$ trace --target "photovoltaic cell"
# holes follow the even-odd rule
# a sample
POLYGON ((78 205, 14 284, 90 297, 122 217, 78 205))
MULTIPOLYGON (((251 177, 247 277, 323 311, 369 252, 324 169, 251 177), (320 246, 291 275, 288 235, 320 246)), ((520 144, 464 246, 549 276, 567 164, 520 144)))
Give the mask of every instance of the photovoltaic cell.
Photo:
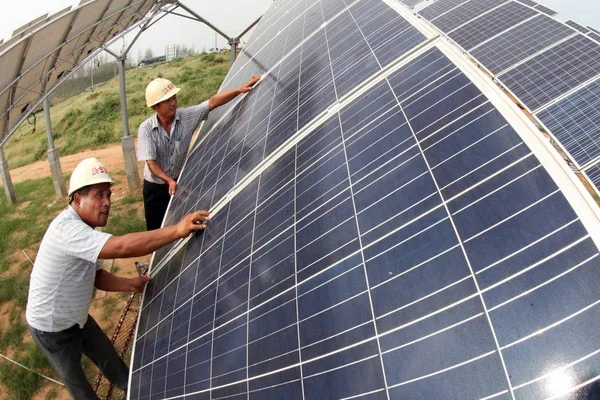
MULTIPOLYGON (((395 55, 376 50, 377 36, 389 24, 406 30, 394 11, 373 1, 357 3, 321 28, 286 57, 265 55, 271 73, 207 134, 206 139, 189 157, 168 219, 214 203, 261 164, 267 154, 278 154, 254 179, 248 180, 211 220, 206 230, 192 237, 156 273, 146 288, 135 342, 128 396, 132 399, 343 399, 449 398, 544 399, 557 371, 573 378, 573 387, 600 375, 600 351, 597 338, 600 318, 599 251, 583 224, 539 159, 477 86, 439 50, 432 46, 418 57, 371 84, 358 98, 329 114, 286 151, 276 152, 284 142, 340 98, 335 95, 350 89, 339 76, 353 77, 361 71, 343 68, 345 62, 389 66, 395 55), (351 36, 354 55, 344 53, 340 31, 351 36), (355 44, 361 36, 371 50, 371 56, 355 44)), ((331 4, 320 2, 321 22, 312 20, 320 14, 304 12, 303 26, 321 26, 331 4)), ((296 28, 279 38, 283 43, 301 31, 296 28)), ((396 59, 411 49, 398 45, 396 59)))
POLYGON ((544 124, 568 152, 573 160, 580 166, 584 165, 600 156, 600 86, 599 82, 594 82, 540 112, 536 115, 544 124))
POLYGON ((521 3, 531 7, 534 7, 539 4, 531 0, 517 0, 521 3))
POLYGON ((572 29, 553 19, 544 15, 540 15, 504 33, 490 41, 470 51, 472 55, 494 74, 497 74, 574 33, 572 29))
POLYGON ((470 0, 440 0, 428 6, 419 12, 422 17, 428 20, 432 20, 447 12, 461 4, 465 3, 470 0))
POLYGON ((535 8, 541 12, 546 14, 550 16, 553 16, 557 14, 557 12, 547 7, 540 4, 536 5, 535 8))
POLYGON ((600 34, 598 34, 594 32, 590 32, 589 34, 588 32, 588 37, 592 38, 591 39, 595 40, 600 43, 600 34))
POLYGON ((488 13, 449 33, 448 36, 465 49, 469 50, 486 40, 539 13, 530 8, 515 2, 510 2, 488 13))
POLYGON ((506 2, 505 0, 472 0, 457 7, 435 19, 431 20, 434 25, 443 32, 447 33, 488 11, 506 2))
POLYGON ((585 174, 587 175, 589 181, 592 182, 595 188, 599 193, 600 191, 600 165, 596 164, 585 170, 585 174))
POLYGON ((580 32, 585 34, 589 32, 589 29, 582 26, 573 21, 569 20, 570 21, 566 21, 565 24, 571 27, 580 32))
POLYGON ((500 75, 500 80, 531 110, 535 110, 586 81, 600 74, 600 45, 586 37, 579 34, 578 35, 545 51, 526 62, 500 75))
POLYGON ((600 34, 600 31, 589 26, 586 27, 586 28, 591 31, 597 33, 595 34, 600 34))

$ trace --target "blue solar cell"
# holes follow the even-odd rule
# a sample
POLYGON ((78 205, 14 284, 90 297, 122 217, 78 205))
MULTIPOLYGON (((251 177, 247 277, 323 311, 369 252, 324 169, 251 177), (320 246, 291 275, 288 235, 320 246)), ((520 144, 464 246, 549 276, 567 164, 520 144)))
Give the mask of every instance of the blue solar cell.
POLYGON ((593 184, 595 188, 599 193, 600 191, 600 166, 597 164, 594 165, 585 170, 585 173, 593 184))
MULTIPOLYGON (((594 280, 600 269, 599 250, 550 174, 492 103, 443 53, 434 47, 366 88, 365 92, 282 150, 282 138, 269 142, 271 135, 291 139, 302 126, 338 99, 334 96, 327 105, 318 97, 326 91, 344 87, 339 80, 344 53, 335 48, 341 31, 359 39, 352 20, 367 40, 377 30, 371 16, 358 18, 364 9, 350 7, 353 18, 343 12, 274 68, 271 80, 264 81, 206 136, 205 142, 191 155, 180 185, 188 192, 172 215, 218 199, 226 186, 237 185, 258 165, 265 167, 214 215, 206 230, 187 242, 156 274, 146 290, 137 333, 129 393, 130 399, 171 398, 335 399, 340 398, 439 398, 537 398, 549 395, 540 385, 555 368, 572 375, 576 386, 597 375, 599 289, 594 280), (263 165, 265 154, 274 157, 269 165, 263 165), (232 184, 230 170, 237 170, 232 184)), ((373 50, 372 57, 381 64, 382 57, 373 50)))
POLYGON ((553 44, 573 34, 573 31, 561 23, 544 15, 540 15, 504 33, 490 41, 481 45, 469 52, 488 69, 493 73, 497 74, 544 49, 553 44))
POLYGON ((537 116, 566 150, 574 161, 580 166, 586 164, 600 156, 600 86, 599 82, 594 82, 544 110, 538 113, 537 116))
POLYGON ((488 13, 449 33, 449 37, 465 49, 469 50, 477 45, 499 33, 504 31, 537 14, 534 10, 515 2, 510 2, 488 13))
POLYGON ((600 45, 586 37, 580 34, 549 49, 509 71, 500 75, 500 80, 531 110, 535 110, 600 73, 600 45))
POLYGON ((447 12, 461 4, 466 2, 469 0, 439 0, 428 6, 419 12, 422 17, 428 20, 432 20, 447 12))
POLYGON ((471 0, 432 20, 431 21, 435 26, 443 32, 447 33, 490 10, 505 3, 505 0, 471 0))

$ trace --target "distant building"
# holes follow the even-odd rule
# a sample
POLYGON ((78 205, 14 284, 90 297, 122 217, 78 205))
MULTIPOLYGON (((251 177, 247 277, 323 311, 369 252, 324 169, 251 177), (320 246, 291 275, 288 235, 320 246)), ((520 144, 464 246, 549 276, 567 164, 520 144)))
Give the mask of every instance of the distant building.
POLYGON ((138 67, 141 67, 156 63, 163 62, 167 61, 166 60, 166 56, 164 55, 162 56, 160 56, 142 59, 138 64, 138 67))

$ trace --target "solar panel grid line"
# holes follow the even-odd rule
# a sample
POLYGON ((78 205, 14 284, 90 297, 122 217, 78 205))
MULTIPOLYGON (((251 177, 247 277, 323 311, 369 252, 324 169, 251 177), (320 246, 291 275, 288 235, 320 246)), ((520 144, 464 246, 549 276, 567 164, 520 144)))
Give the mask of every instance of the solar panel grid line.
POLYGON ((469 49, 467 50, 470 52, 488 43, 493 41, 497 38, 509 32, 513 29, 517 28, 522 25, 526 24, 530 22, 537 17, 539 16, 537 15, 533 15, 529 17, 506 29, 502 31, 491 36, 485 40, 469 49))
MULTIPOLYGON (((367 81, 363 85, 359 85, 356 90, 346 95, 348 97, 344 100, 345 104, 351 101, 365 91, 369 90, 369 87, 377 83, 367 81)), ((224 196, 222 201, 217 202, 214 207, 215 213, 227 204, 230 198, 234 197, 236 192, 244 188, 246 184, 245 182, 240 182, 240 185, 229 195, 224 196)), ((264 160, 263 168, 266 168, 280 156, 287 151, 289 147, 284 146, 270 156, 271 160, 264 160)), ((421 48, 416 49, 414 53, 407 53, 408 60, 403 58, 399 60, 400 63, 407 62, 412 57, 416 57, 422 52, 426 50, 427 43, 424 43, 421 48)), ((322 118, 328 118, 327 114, 316 120, 305 128, 303 135, 306 135, 310 133, 312 129, 322 122, 322 118)), ((247 176, 244 181, 250 182, 261 172, 260 168, 247 176)), ((393 68, 399 68, 399 65, 391 64, 387 69, 377 76, 376 79, 381 79, 381 75, 393 70, 393 68)), ((161 262, 161 267, 166 264, 167 260, 165 262, 161 262)), ((297 138, 298 141, 304 137, 302 135, 297 138)), ((156 268, 157 273, 160 268, 156 268)), ((334 111, 333 109, 328 111, 330 112, 334 111)), ((293 145, 291 142, 289 146, 293 145)))
POLYGON ((472 22, 493 12, 506 5, 513 4, 515 4, 515 2, 511 0, 508 0, 504 3, 502 3, 497 5, 492 8, 483 10, 483 12, 467 20, 466 20, 459 25, 446 32, 444 32, 448 35, 453 32, 467 25, 472 22))
MULTIPOLYGON (((267 71, 264 73, 263 79, 273 72, 278 67, 290 56, 297 50, 302 48, 303 44, 305 43, 319 33, 323 28, 323 26, 306 36, 295 46, 267 71)), ((226 119, 228 114, 224 114, 211 128, 211 131, 204 133, 202 140, 193 147, 197 148, 202 142, 222 121, 226 119)), ((356 0, 351 3, 343 10, 336 14, 329 20, 326 22, 330 22, 334 20, 344 13, 348 9, 361 1, 362 0, 356 0)), ((229 110, 230 111, 243 99, 241 98, 234 100, 229 110)), ((311 4, 310 8, 316 5, 320 4, 320 0, 311 4)), ((226 86, 227 79, 222 83, 221 89, 226 86)), ((294 21, 304 17, 305 13, 297 17, 294 21)), ((245 65, 250 63, 253 59, 251 58, 245 65)), ((244 66, 240 67, 240 72, 244 67, 244 66)), ((268 45, 269 41, 263 48, 263 49, 268 45)), ((287 26, 289 27, 293 22, 293 21, 287 26)), ((231 78, 233 79, 237 74, 237 73, 231 78)), ((275 39, 276 38, 272 38, 271 41, 275 39)))
POLYGON ((589 38, 599 43, 600 43, 600 34, 598 34, 594 32, 590 31, 587 35, 589 38))
POLYGON ((587 34, 590 30, 587 28, 571 20, 569 20, 565 22, 565 24, 580 32, 584 34, 587 34))
POLYGON ((435 2, 431 5, 427 7, 419 13, 422 17, 431 22, 432 21, 462 5, 470 1, 471 0, 448 0, 442 1, 435 2))
POLYGON ((547 109, 552 106, 568 98, 579 91, 592 85, 596 83, 600 83, 600 71, 598 76, 593 77, 586 81, 581 83, 567 92, 557 97, 548 103, 536 110, 535 109, 535 114, 547 109))
POLYGON ((488 11, 509 2, 511 0, 470 0, 469 2, 465 3, 430 21, 433 25, 443 32, 449 32, 458 27, 464 24, 464 20, 471 20, 488 11))
POLYGON ((513 1, 497 7, 473 19, 466 24, 453 30, 447 34, 455 43, 469 52, 483 43, 489 42, 498 36, 534 18, 539 15, 536 11, 513 1))
POLYGON ((528 23, 516 26, 499 36, 492 42, 485 43, 476 48, 471 50, 471 56, 492 75, 497 75, 517 65, 542 51, 546 48, 563 39, 574 36, 576 33, 569 27, 544 14, 540 14, 528 23))
POLYGON ((499 77, 524 64, 541 54, 545 53, 546 51, 551 50, 556 47, 577 36, 578 34, 577 32, 573 32, 573 34, 563 38, 559 41, 555 42, 550 45, 523 59, 517 63, 511 66, 504 69, 496 74, 495 75, 499 77))
MULTIPOLYGON (((600 255, 596 254, 589 257, 585 260, 556 276, 516 296, 490 308, 490 311, 493 311, 506 305, 537 290, 553 282, 574 271, 590 261, 594 259, 600 255)), ((584 237, 579 243, 588 238, 589 237, 584 237)))
POLYGON ((547 7, 540 4, 538 4, 535 8, 540 11, 550 16, 553 16, 557 14, 557 12, 547 7))
MULTIPOLYGON (((510 378, 500 347, 493 324, 489 315, 488 310, 472 266, 460 235, 457 229, 439 185, 433 174, 429 161, 425 158, 422 148, 415 131, 411 125, 410 128, 413 136, 418 143, 419 151, 423 156, 424 161, 429 172, 433 178, 433 182, 438 192, 453 229, 455 235, 459 242, 462 254, 465 259, 471 273, 471 276, 475 285, 478 296, 485 312, 486 318, 492 333, 498 354, 500 358, 502 366, 509 389, 514 400, 514 394, 510 378)), ((404 110, 399 99, 396 96, 388 79, 387 83, 393 94, 406 120, 410 121, 404 110)))
POLYGON ((523 4, 532 7, 534 7, 539 4, 534 1, 530 0, 518 0, 519 2, 523 4))
MULTIPOLYGON (((239 71, 234 74, 231 78, 227 77, 226 78, 221 86, 220 91, 231 81, 244 69, 245 65, 249 64, 255 57, 273 41, 277 38, 274 36, 260 49, 242 66, 240 66, 239 71)), ((291 26, 295 21, 305 17, 308 10, 314 7, 320 7, 321 0, 319 0, 312 3, 305 9, 303 13, 299 15, 287 25, 278 32, 280 32, 291 26)), ((292 54, 296 50, 301 47, 303 43, 309 39, 320 30, 318 29, 305 38, 293 48, 276 64, 271 68, 271 70, 275 67, 280 64, 287 55, 292 54)), ((354 0, 346 7, 348 8, 361 1, 362 0, 354 0)), ((335 19, 344 12, 342 11, 332 17, 328 22, 335 19)), ((260 35, 259 37, 255 39, 260 39, 260 35)), ((253 39, 252 37, 249 39, 253 39)))

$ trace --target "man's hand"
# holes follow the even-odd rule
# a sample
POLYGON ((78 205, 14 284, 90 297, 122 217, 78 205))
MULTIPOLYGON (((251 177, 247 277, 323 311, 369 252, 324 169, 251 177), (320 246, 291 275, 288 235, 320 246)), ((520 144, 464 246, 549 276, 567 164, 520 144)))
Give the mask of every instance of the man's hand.
POLYGON ((177 183, 173 179, 169 179, 168 183, 169 189, 168 187, 169 195, 172 196, 175 194, 177 187, 177 183))
POLYGON ((192 232, 205 229, 209 216, 209 212, 204 210, 200 210, 192 213, 183 218, 176 226, 177 232, 177 236, 180 238, 184 238, 188 236, 192 232))
POLYGON ((253 75, 249 81, 240 87, 240 89, 239 89, 241 93, 246 93, 252 90, 252 88, 261 78, 261 76, 259 75, 253 75))
POLYGON ((151 280, 151 278, 147 276, 138 276, 130 279, 130 292, 137 293, 142 293, 147 282, 151 280))

